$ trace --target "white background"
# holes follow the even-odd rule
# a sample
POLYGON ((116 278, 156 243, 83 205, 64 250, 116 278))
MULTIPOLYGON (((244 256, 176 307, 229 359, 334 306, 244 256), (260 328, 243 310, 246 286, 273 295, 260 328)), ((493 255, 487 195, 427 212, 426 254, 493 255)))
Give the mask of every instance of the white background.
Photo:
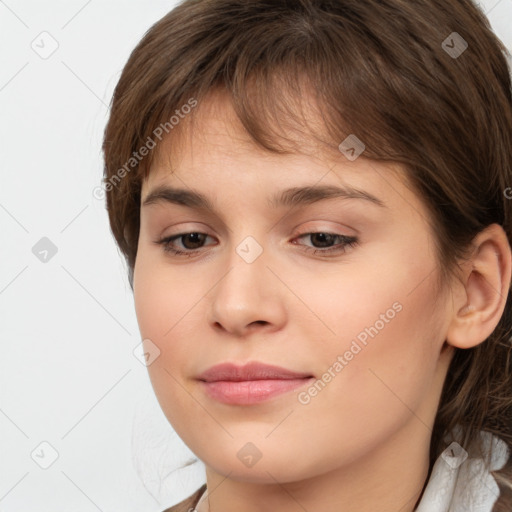
MULTIPOLYGON (((140 341, 126 269, 110 233, 104 204, 91 194, 102 178, 101 141, 111 95, 128 55, 148 28, 176 5, 174 1, 97 0, 35 1, 0 0, 0 175, 0 512, 118 511, 159 512, 192 493, 204 480, 204 468, 200 462, 181 472, 179 479, 171 472, 193 456, 169 426, 153 395, 146 368, 132 353, 140 341), (57 253, 43 263, 32 252, 33 246, 45 236, 57 247, 57 253), (45 37, 45 48, 58 44, 57 50, 45 60, 30 47, 45 37), (40 466, 51 462, 53 449, 58 456, 46 470, 40 466), (45 30, 56 41, 40 35, 45 30)), ((512 0, 492 0, 480 2, 498 36, 512 49, 512 0)))

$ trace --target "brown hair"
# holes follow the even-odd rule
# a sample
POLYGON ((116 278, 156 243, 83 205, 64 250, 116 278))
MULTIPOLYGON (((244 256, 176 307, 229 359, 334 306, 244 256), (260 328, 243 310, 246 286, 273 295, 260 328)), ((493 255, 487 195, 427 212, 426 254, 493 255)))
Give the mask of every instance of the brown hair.
MULTIPOLYGON (((512 203, 504 193, 512 184, 512 89, 507 49, 494 33, 484 13, 468 0, 185 0, 149 29, 129 58, 115 90, 103 144, 108 213, 112 232, 127 262, 132 289, 140 220, 141 183, 148 174, 155 152, 149 151, 142 160, 132 156, 154 139, 160 125, 168 133, 173 127, 169 119, 193 99, 199 102, 216 88, 229 94, 238 117, 256 144, 272 152, 289 153, 275 141, 287 139, 274 129, 281 120, 294 120, 301 127, 295 108, 306 88, 313 93, 329 137, 313 136, 334 150, 351 133, 365 143, 365 158, 404 164, 410 182, 429 210, 436 239, 441 277, 456 276, 457 262, 465 256, 473 238, 490 223, 502 225, 512 246, 512 203)), ((512 302, 510 291, 504 313, 491 337, 473 349, 456 350, 447 375, 431 439, 431 467, 443 449, 443 434, 461 424, 466 435, 465 444, 477 439, 480 429, 497 435, 512 448, 512 370, 511 366, 512 302)), ((501 489, 493 512, 512 510, 512 460, 500 471, 493 473, 501 489)))

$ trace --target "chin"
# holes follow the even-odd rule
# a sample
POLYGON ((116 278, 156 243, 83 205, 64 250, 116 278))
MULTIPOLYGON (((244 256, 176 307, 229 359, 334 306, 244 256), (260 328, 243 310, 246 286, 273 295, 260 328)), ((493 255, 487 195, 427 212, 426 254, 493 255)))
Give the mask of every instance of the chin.
MULTIPOLYGON (((243 453, 240 457, 236 453, 243 450, 224 450, 220 453, 211 452, 204 458, 200 457, 204 464, 217 473, 225 476, 229 475, 229 479, 237 481, 258 484, 270 484, 295 482, 304 480, 329 470, 331 468, 320 468, 314 465, 314 461, 304 458, 301 449, 294 453, 280 452, 271 448, 261 449, 261 457, 251 467, 249 462, 243 462, 240 458, 244 459, 243 453), (266 456, 266 452, 272 454, 266 456), (307 464, 305 467, 302 463, 307 464)), ((238 443, 235 440, 234 444, 244 447, 247 442, 238 443)))

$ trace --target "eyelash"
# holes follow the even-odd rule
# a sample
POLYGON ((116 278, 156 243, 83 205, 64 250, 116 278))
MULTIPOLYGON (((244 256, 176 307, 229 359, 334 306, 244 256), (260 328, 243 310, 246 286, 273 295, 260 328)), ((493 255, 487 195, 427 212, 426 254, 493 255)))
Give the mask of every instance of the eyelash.
MULTIPOLYGON (((301 234, 296 238, 300 238, 317 234, 323 234, 335 237, 342 241, 336 246, 322 249, 306 246, 304 246, 305 252, 316 254, 340 254, 345 253, 347 249, 356 246, 360 241, 355 237, 320 231, 318 232, 310 232, 301 234)), ((177 256, 192 257, 202 249, 194 249, 185 251, 173 248, 170 244, 175 240, 191 234, 196 234, 205 235, 205 233, 197 232, 187 232, 164 238, 155 242, 157 244, 163 246, 164 252, 177 256)))

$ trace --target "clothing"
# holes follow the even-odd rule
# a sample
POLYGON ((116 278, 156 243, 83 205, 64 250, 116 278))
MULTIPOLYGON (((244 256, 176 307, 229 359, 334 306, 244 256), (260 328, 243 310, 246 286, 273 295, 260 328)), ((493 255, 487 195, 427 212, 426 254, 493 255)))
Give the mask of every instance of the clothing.
MULTIPOLYGON (((455 441, 450 442, 449 439, 456 439, 460 431, 456 430, 453 437, 445 437, 447 447, 438 458, 435 463, 419 504, 414 512, 491 512, 494 505, 499 495, 499 488, 494 478, 486 468, 484 459, 478 455, 476 444, 470 446, 466 451, 455 441)), ((510 456, 510 452, 505 442, 490 433, 481 432, 482 446, 490 470, 495 471, 503 468, 510 456)), ((192 512, 201 498, 206 492, 206 484, 204 484, 185 500, 176 505, 162 512, 192 512)))
POLYGON ((510 452, 505 442, 499 438, 487 432, 480 432, 482 447, 486 460, 479 456, 476 443, 470 446, 465 452, 457 442, 450 443, 434 464, 431 475, 420 502, 414 512, 491 512, 495 502, 499 496, 499 489, 496 481, 485 466, 485 462, 488 462, 490 471, 495 471, 503 468, 510 456, 510 452))
POLYGON ((206 490, 206 483, 205 483, 189 497, 175 505, 163 511, 164 512, 192 512, 197 505, 201 497, 206 490))

